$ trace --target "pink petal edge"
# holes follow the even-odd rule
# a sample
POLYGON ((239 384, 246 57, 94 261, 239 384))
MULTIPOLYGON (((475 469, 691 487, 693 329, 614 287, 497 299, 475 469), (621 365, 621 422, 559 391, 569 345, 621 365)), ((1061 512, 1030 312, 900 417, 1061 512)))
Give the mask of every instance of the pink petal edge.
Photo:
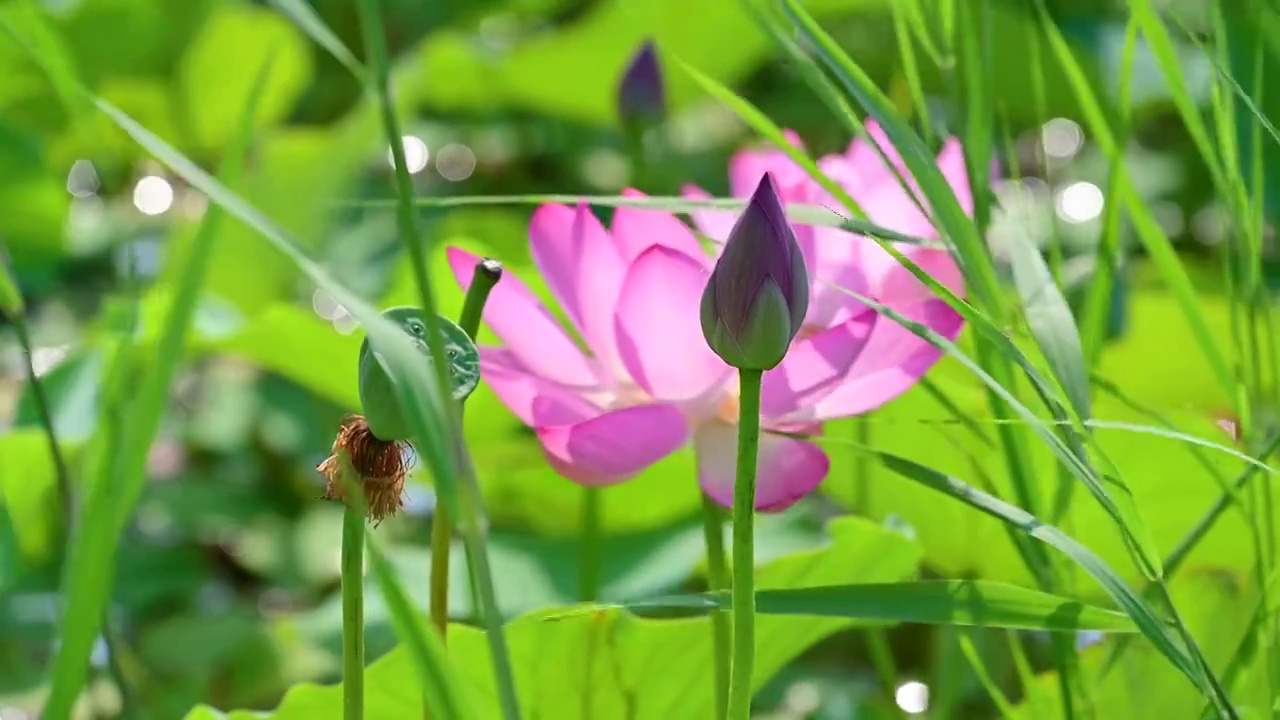
POLYGON ((588 487, 605 486, 624 481, 679 449, 688 441, 689 433, 687 421, 678 407, 664 404, 634 406, 609 412, 575 424, 535 428, 548 461, 556 471, 568 479, 588 487))

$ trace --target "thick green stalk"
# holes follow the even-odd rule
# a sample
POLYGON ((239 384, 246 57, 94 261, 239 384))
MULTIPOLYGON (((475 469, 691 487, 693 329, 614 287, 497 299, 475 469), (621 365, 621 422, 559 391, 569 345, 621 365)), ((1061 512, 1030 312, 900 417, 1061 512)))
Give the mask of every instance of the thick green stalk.
POLYGON ((742 369, 740 373, 740 401, 736 477, 734 489, 733 526, 733 577, 732 590, 733 644, 728 713, 728 720, 749 720, 751 705, 754 662, 754 535, 753 528, 760 422, 761 371, 742 369))
POLYGON ((603 556, 601 524, 601 487, 583 487, 582 492, 582 528, 579 582, 579 601, 590 602, 598 599, 603 563, 603 556))
MULTIPOLYGON (((363 559, 365 521, 358 508, 347 506, 344 511, 341 554, 341 566, 343 661, 343 720, 362 720, 364 715, 364 674, 363 559)), ((357 487, 348 492, 361 492, 357 487)))
MULTIPOLYGON (((704 537, 706 546, 708 570, 708 589, 714 593, 728 589, 727 567, 723 537, 723 510, 714 500, 703 494, 704 537)), ((731 632, 728 615, 722 610, 718 609, 711 612, 715 693, 715 717, 722 719, 727 711, 730 676, 731 632)))

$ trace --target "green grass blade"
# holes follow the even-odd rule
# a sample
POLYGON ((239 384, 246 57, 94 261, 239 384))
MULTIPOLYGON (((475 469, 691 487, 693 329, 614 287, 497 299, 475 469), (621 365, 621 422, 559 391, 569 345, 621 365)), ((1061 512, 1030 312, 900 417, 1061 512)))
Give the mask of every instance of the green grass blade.
MULTIPOLYGON (((1095 253, 1093 274, 1086 292, 1081 321, 1081 337, 1090 368, 1096 367, 1101 357, 1111 319, 1116 283, 1115 276, 1119 269, 1122 256, 1122 237, 1124 213, 1119 176, 1124 170, 1124 157, 1122 152, 1110 156, 1102 222, 1102 233, 1095 253)), ((1131 94, 1139 28, 1132 16, 1126 26, 1120 65, 1119 89, 1117 99, 1119 122, 1117 129, 1117 145, 1122 148, 1127 144, 1130 132, 1131 94)))
POLYGON ((949 60, 944 58, 932 36, 921 7, 921 0, 898 0, 893 3, 895 9, 901 8, 904 12, 908 26, 926 54, 935 67, 942 67, 948 64, 949 60))
POLYGON ((1278 474, 1275 469, 1247 454, 1232 447, 1193 435, 1164 427, 1142 425, 1118 421, 1096 420, 1088 421, 1088 426, 1099 429, 1119 430, 1162 437, 1205 448, 1229 455, 1269 474, 1278 474))
POLYGON ((1039 251, 1026 235, 1019 233, 1010 248, 1012 269, 1016 288, 1023 304, 1028 325, 1051 370, 1061 384, 1077 415, 1083 419, 1091 418, 1089 381, 1079 335, 1072 312, 1039 251))
MULTIPOLYGON (((840 83, 880 124, 925 196, 935 223, 955 248, 968 290, 989 317, 984 317, 935 283, 888 245, 881 244, 891 256, 978 327, 990 327, 993 323, 1002 325, 1007 321, 1008 309, 991 259, 978 229, 965 214, 954 193, 936 165, 936 158, 909 129, 884 95, 859 66, 853 62, 794 0, 782 0, 786 14, 840 83)), ((1041 503, 1025 436, 1014 427, 1002 425, 997 430, 1018 501, 1028 508, 1037 509, 1041 503)), ((1003 387, 1015 387, 1008 354, 997 349, 1001 340, 985 333, 977 348, 983 366, 1003 387)), ((1011 410, 997 393, 988 392, 988 398, 994 415, 999 419, 1010 419, 1011 410)), ((1032 573, 1039 577, 1049 577, 1039 568, 1032 573)))
MULTIPOLYGON (((840 91, 826 74, 792 38, 792 33, 776 18, 771 16, 767 7, 759 0, 741 0, 758 26, 770 36, 774 43, 791 61, 791 65, 849 132, 872 148, 884 166, 889 168, 895 181, 914 205, 928 218, 929 214, 914 188, 903 176, 896 164, 887 157, 885 148, 868 136, 864 126, 840 91)), ((832 182, 817 167, 805 169, 810 178, 824 187, 832 182)), ((866 218, 865 212, 850 196, 844 207, 857 218, 866 218)), ((919 94, 919 104, 923 113, 927 114, 922 89, 919 94)), ((722 95, 737 97, 728 88, 720 86, 722 95)), ((730 110, 738 111, 739 106, 729 105, 730 110)), ((752 119, 743 117, 744 121, 751 125, 752 119)))
POLYGON ((756 107, 727 88, 686 63, 677 59, 682 68, 701 88, 720 102, 730 108, 755 131, 772 143, 812 177, 833 197, 847 208, 860 208, 856 202, 842 186, 825 176, 817 166, 816 162, 802 150, 792 145, 786 138, 782 130, 756 107))
POLYGON ((1133 621, 1123 613, 1087 605, 1071 599, 999 582, 964 580, 938 580, 874 585, 864 584, 760 591, 757 595, 758 610, 761 614, 843 617, 932 624, 1060 631, 1098 630, 1109 632, 1137 632, 1133 621))
POLYGON ((1173 639, 1166 630, 1166 623, 1159 618, 1152 607, 1109 566, 1099 557, 1077 541, 1053 526, 1044 523, 1029 513, 967 484, 958 479, 898 456, 872 450, 888 469, 903 477, 950 496, 983 513, 995 518, 1060 551, 1095 579, 1161 653, 1199 689, 1199 671, 1193 659, 1173 639))
MULTIPOLYGON (((886 154, 886 149, 868 135, 862 122, 854 113, 850 105, 827 75, 792 37, 793 33, 761 0, 742 0, 742 4, 748 9, 757 25, 768 34, 775 44, 791 61, 791 67, 797 70, 810 87, 844 125, 851 135, 860 139, 875 152, 884 166, 890 169, 892 177, 912 204, 926 217, 930 216, 928 209, 921 201, 918 192, 886 154)), ((831 181, 820 171, 816 174, 806 169, 811 178, 821 186, 831 181)), ((861 207, 845 205, 857 217, 865 216, 861 207)), ((725 95, 734 96, 733 92, 726 87, 720 86, 725 95)), ((732 111, 737 109, 733 106, 728 106, 732 111)))
MULTIPOLYGON (((407 166, 399 123, 390 93, 390 67, 380 0, 358 0, 357 8, 373 73, 373 87, 380 109, 387 140, 391 148, 398 199, 398 227, 402 242, 411 260, 411 267, 426 320, 426 336, 431 354, 436 393, 447 398, 447 367, 434 296, 427 267, 424 236, 419 227, 417 211, 413 203, 414 189, 407 166)), ((447 451, 454 455, 455 465, 460 472, 457 479, 459 502, 450 509, 446 517, 454 519, 462 536, 468 560, 467 566, 490 650, 495 682, 503 715, 506 720, 519 720, 521 713, 501 612, 497 604, 489 559, 482 496, 468 452, 463 442, 460 424, 461 414, 456 405, 444 408, 447 451)))
POLYGON ((1191 552, 1208 533, 1228 507, 1237 502, 1237 496, 1253 478, 1265 471, 1276 472, 1265 464, 1270 456, 1280 449, 1280 433, 1275 433, 1258 456, 1258 462, 1252 463, 1234 479, 1223 493, 1188 532, 1166 558, 1165 563, 1170 575, 1179 569, 1191 552))
POLYGON ((1133 17, 1139 22, 1143 34, 1164 78, 1174 104, 1182 118, 1184 126, 1210 172, 1213 182, 1220 192, 1228 195, 1230 186, 1199 109, 1190 94, 1171 37, 1149 0, 1131 0, 1127 5, 1133 17))
MULTIPOLYGON (((1181 432, 1176 424, 1160 413, 1129 396, 1113 383, 1095 373, 1091 373, 1090 377, 1093 386, 1135 412, 1139 413, 1158 425, 1177 432, 1181 432)), ((1197 463, 1213 480, 1223 492, 1227 492, 1228 484, 1224 475, 1212 462, 1202 448, 1192 443, 1187 449, 1191 452, 1197 463)))
MULTIPOLYGON (((415 206, 427 208, 445 208, 471 206, 532 205, 548 203, 573 204, 583 203, 600 207, 635 207, 688 215, 699 210, 708 209, 741 210, 746 206, 747 200, 738 198, 720 198, 698 199, 674 196, 615 196, 552 194, 495 195, 419 197, 414 199, 415 206)), ((853 233, 889 241, 928 246, 939 246, 938 242, 897 232, 862 219, 845 217, 830 208, 806 203, 791 203, 786 206, 787 215, 795 223, 837 228, 853 233)), ((347 200, 338 205, 342 207, 373 208, 387 208, 395 206, 396 199, 347 200)))
POLYGON ((910 0, 892 3, 892 17, 896 41, 898 45, 903 74, 907 81, 912 101, 919 116, 925 140, 930 141, 932 134, 932 123, 921 78, 910 26, 911 21, 908 15, 914 2, 910 0))
POLYGON ((367 71, 354 54, 327 25, 311 5, 304 0, 269 0, 270 4, 294 22, 300 29, 350 71, 363 86, 369 82, 367 71))
MULTIPOLYGON (((118 447, 111 450, 112 461, 104 464, 108 477, 93 484, 86 501, 82 528, 73 542, 64 595, 68 601, 60 648, 55 660, 46 717, 67 718, 85 682, 89 655, 100 628, 101 612, 110 598, 115 548, 144 489, 146 457, 159 426, 208 266, 222 215, 218 207, 210 207, 197 230, 157 342, 155 359, 139 377, 120 429, 118 447)), ((257 75, 241 117, 239 132, 234 143, 226 151, 221 173, 226 182, 235 184, 251 140, 254 116, 272 62, 268 59, 257 75)))
POLYGON ((1000 714, 1001 720, 1015 720, 1018 714, 1014 707, 992 676, 973 641, 970 633, 962 634, 957 638, 961 651, 977 679, 1000 714))
POLYGON ((964 99, 963 148, 974 204, 974 221, 979 229, 986 228, 990 218, 991 194, 991 161, 994 156, 994 101, 992 97, 991 56, 992 39, 990 35, 989 0, 969 0, 958 5, 957 24, 961 86, 964 99))
MULTIPOLYGON (((1231 398, 1237 397, 1234 376, 1211 331, 1195 289, 1169 239, 1163 232, 1133 185, 1126 168, 1120 162, 1114 180, 1139 238, 1153 263, 1176 299, 1201 350, 1209 364, 1220 387, 1231 398)), ((1123 156, 1123 148, 1119 147, 1092 86, 1062 34, 1045 9, 1043 0, 1036 0, 1036 11, 1052 52, 1062 68, 1080 106, 1092 136, 1107 157, 1116 158, 1123 156)))
POLYGON ((1068 440, 1058 437, 1049 426, 979 364, 958 349, 955 344, 926 326, 906 318, 892 309, 862 294, 836 287, 957 360, 984 383, 991 393, 1024 421, 1033 433, 1045 444, 1072 475, 1082 481, 1093 496, 1117 525, 1143 571, 1148 577, 1155 578, 1160 576, 1160 557, 1129 488, 1115 478, 1103 479, 1092 466, 1089 456, 1073 432, 1073 422, 1053 395, 1053 390, 1015 345, 979 314, 980 322, 975 323, 975 329, 990 335, 989 339, 1003 352, 1017 361, 1059 423, 1063 424, 1068 440), (1108 484, 1118 492, 1108 490, 1108 484))
POLYGON ((978 230, 965 213, 937 165, 935 156, 909 128, 889 100, 864 71, 845 54, 832 39, 795 0, 782 0, 787 14, 839 81, 880 124, 922 191, 935 221, 956 247, 960 264, 968 285, 972 288, 982 307, 998 319, 1004 318, 1005 306, 993 264, 978 230))
MULTIPOLYGON (((1005 583, 981 580, 928 580, 891 583, 868 583, 762 590, 756 593, 757 612, 766 615, 818 617, 834 617, 881 623, 908 623, 1073 632, 1084 630, 1123 633, 1137 632, 1137 625, 1124 613, 1085 604, 1075 600, 1005 583)), ((731 609, 732 599, 727 590, 697 594, 677 595, 618 605, 589 604, 546 616, 549 621, 596 611, 602 607, 619 607, 631 610, 690 609, 731 609)))

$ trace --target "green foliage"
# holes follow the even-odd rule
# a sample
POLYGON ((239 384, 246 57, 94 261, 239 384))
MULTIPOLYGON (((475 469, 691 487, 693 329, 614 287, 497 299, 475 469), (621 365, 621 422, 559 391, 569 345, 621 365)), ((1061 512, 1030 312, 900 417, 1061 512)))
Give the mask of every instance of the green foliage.
MULTIPOLYGON (((519 617, 506 625, 523 713, 531 717, 591 718, 596 717, 706 717, 712 708, 710 619, 646 619, 617 608, 559 618, 560 611, 552 607, 519 617)), ((849 577, 863 582, 887 582, 911 576, 920 554, 915 544, 904 537, 861 520, 843 519, 830 524, 831 545, 777 560, 756 569, 760 589, 828 584, 849 577)), ((847 618, 760 617, 756 629, 758 680, 763 681, 812 644, 855 623, 847 618)), ((395 650, 370 665, 365 680, 371 696, 366 715, 372 720, 420 715, 421 699, 411 678, 412 669, 404 651, 395 650)), ((497 717, 497 707, 485 642, 480 631, 464 626, 450 626, 449 651, 479 711, 478 717, 497 717)), ((291 691, 270 717, 278 719, 338 717, 340 687, 301 686, 291 691)), ((187 720, 219 716, 208 709, 197 709, 187 720)), ((250 717, 252 713, 231 713, 230 718, 250 717)))

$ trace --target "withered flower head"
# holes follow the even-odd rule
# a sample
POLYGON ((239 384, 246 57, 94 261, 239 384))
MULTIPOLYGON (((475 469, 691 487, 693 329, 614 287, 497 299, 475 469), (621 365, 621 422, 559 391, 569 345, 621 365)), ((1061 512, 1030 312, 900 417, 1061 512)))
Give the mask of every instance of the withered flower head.
POLYGON ((365 418, 359 415, 350 415, 344 419, 332 447, 330 456, 317 467, 327 480, 325 499, 346 501, 348 483, 357 483, 363 490, 368 518, 378 522, 394 514, 402 507, 405 479, 408 469, 404 459, 404 445, 399 441, 382 441, 373 434, 365 418))

